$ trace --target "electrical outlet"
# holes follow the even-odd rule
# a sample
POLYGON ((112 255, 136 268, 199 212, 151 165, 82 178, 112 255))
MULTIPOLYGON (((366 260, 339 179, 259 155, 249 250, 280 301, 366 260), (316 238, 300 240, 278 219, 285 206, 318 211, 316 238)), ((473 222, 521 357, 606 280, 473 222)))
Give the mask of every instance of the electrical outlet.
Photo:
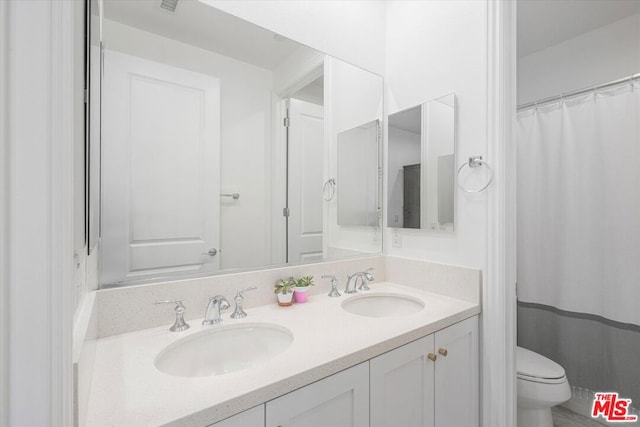
POLYGON ((394 228, 392 231, 392 247, 397 248, 401 248, 402 246, 402 229, 398 228, 394 228))

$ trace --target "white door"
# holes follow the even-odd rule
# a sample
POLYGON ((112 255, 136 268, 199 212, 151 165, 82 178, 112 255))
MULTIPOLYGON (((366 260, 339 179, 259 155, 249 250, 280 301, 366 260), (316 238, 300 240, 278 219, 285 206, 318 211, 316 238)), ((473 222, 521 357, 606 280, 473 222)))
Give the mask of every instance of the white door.
POLYGON ((433 352, 434 339, 433 334, 405 345, 375 358, 370 361, 370 389, 371 427, 434 427, 434 362, 427 357, 429 353, 433 352))
POLYGON ((289 152, 288 201, 289 210, 288 227, 288 261, 297 263, 322 259, 323 251, 322 245, 323 231, 323 197, 322 188, 323 184, 324 132, 323 107, 318 105, 295 99, 290 99, 289 112, 289 127, 288 148, 289 152))
POLYGON ((103 89, 102 200, 102 283, 108 284, 180 272, 214 271, 219 268, 218 244, 219 240, 219 218, 220 84, 217 78, 106 50, 103 89))
POLYGON ((369 363, 365 362, 360 364, 266 403, 266 426, 293 427, 369 427, 369 363))
POLYGON ((477 315, 435 333, 434 347, 437 358, 435 373, 435 425, 440 427, 459 426, 479 426, 479 377, 478 328, 477 315))

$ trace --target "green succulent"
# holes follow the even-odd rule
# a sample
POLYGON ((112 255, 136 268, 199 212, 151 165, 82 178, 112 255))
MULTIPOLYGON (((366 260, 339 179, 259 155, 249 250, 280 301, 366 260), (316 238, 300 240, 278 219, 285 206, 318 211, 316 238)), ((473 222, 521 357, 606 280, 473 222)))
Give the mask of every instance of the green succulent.
POLYGON ((296 286, 299 287, 303 287, 314 286, 313 277, 314 276, 306 276, 299 278, 296 282, 296 286))
POLYGON ((294 291, 293 290, 293 289, 296 285, 296 281, 292 278, 288 278, 290 279, 282 279, 277 282, 274 286, 275 288, 274 293, 277 294, 288 294, 294 291))

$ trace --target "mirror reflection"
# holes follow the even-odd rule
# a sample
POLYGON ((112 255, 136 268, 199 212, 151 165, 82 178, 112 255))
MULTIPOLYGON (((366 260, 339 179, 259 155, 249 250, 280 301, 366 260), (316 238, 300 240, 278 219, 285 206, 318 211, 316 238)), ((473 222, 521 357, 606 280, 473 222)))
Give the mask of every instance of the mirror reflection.
POLYGON ((454 231, 455 197, 455 94, 450 94, 388 116, 388 227, 423 229, 448 232, 454 231))
POLYGON ((375 185, 379 171, 378 164, 378 141, 380 133, 380 124, 378 120, 345 131, 338 134, 338 181, 340 186, 338 194, 338 226, 370 226, 377 227, 380 208, 378 202, 378 189, 375 185))
POLYGON ((339 173, 340 134, 366 123, 376 123, 375 138, 367 141, 371 154, 359 154, 347 161, 355 167, 377 172, 380 146, 377 123, 382 116, 382 81, 381 77, 232 16, 199 1, 180 1, 175 11, 163 10, 158 2, 104 0, 101 118, 101 207, 100 228, 101 282, 103 287, 291 263, 298 263, 382 251, 377 210, 362 223, 355 221, 340 223, 338 217, 345 199, 340 197, 341 185, 348 191, 354 178, 371 190, 366 209, 378 204, 380 187, 378 173, 354 177, 339 173))

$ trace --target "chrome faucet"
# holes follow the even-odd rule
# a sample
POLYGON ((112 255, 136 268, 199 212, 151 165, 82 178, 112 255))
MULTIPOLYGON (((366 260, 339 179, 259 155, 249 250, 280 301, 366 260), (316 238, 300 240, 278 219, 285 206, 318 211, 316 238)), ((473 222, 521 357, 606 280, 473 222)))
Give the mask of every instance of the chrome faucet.
POLYGON ((348 278, 344 293, 351 294, 356 293, 359 291, 366 291, 370 290, 370 289, 367 283, 369 281, 374 281, 374 276, 370 272, 374 268, 370 268, 364 271, 355 273, 348 278), (357 285, 358 279, 361 279, 361 284, 358 288, 357 285))
POLYGON ((181 300, 160 300, 155 302, 156 305, 163 304, 175 304, 175 310, 176 318, 173 325, 170 327, 170 331, 175 332, 179 332, 187 329, 191 326, 185 322, 184 317, 185 307, 181 300))
POLYGON ((209 298, 209 301, 202 324, 205 325, 211 325, 216 324, 222 321, 221 315, 221 311, 228 309, 230 306, 229 301, 225 297, 221 295, 217 295, 209 298))
POLYGON ((244 297, 244 292, 251 290, 255 290, 258 288, 254 286, 241 290, 238 290, 236 295, 234 299, 235 305, 235 309, 233 313, 229 316, 234 319, 239 319, 244 318, 248 315, 244 311, 242 305, 244 297))

